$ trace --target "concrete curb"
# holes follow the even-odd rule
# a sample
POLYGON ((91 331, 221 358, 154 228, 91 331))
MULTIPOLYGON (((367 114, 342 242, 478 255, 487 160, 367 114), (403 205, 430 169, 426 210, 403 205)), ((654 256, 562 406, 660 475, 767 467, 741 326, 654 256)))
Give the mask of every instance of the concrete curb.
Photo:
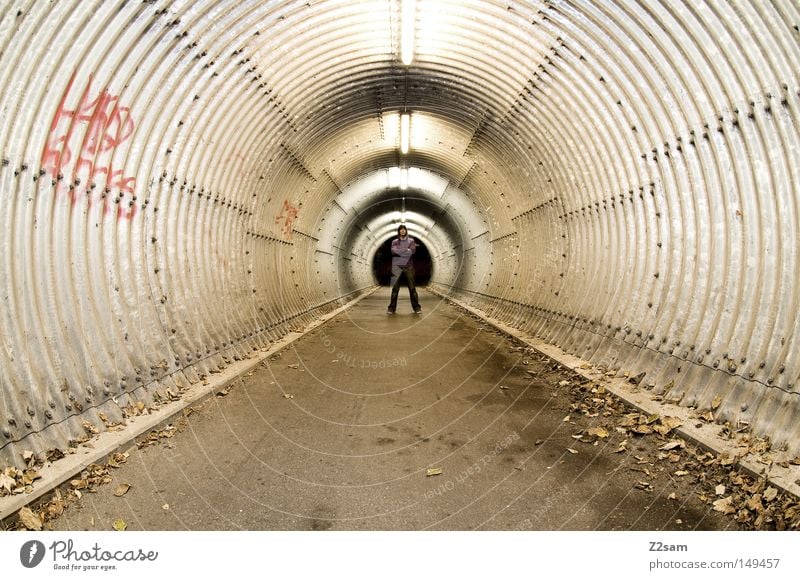
POLYGON ((428 291, 452 303, 477 316, 499 330, 526 344, 538 352, 551 358, 577 374, 602 386, 611 393, 642 412, 649 414, 669 415, 681 419, 684 424, 674 430, 678 435, 718 455, 726 454, 732 457, 739 457, 737 465, 756 477, 765 477, 774 487, 800 498, 800 466, 781 467, 775 464, 767 465, 761 462, 752 454, 742 454, 742 449, 733 442, 711 432, 717 425, 699 423, 696 417, 690 417, 690 409, 661 401, 655 400, 649 392, 638 387, 623 377, 607 377, 600 371, 584 368, 588 364, 586 360, 570 355, 557 347, 530 336, 523 332, 489 316, 484 312, 454 298, 427 287, 428 291))
POLYGON ((267 359, 348 309, 376 291, 376 287, 367 291, 335 310, 322 316, 300 332, 291 332, 267 349, 254 354, 253 358, 234 362, 205 385, 196 385, 186 392, 181 399, 165 405, 150 414, 129 419, 127 428, 121 431, 101 433, 80 448, 79 454, 69 455, 46 465, 38 472, 41 476, 31 493, 13 495, 0 498, 0 522, 12 517, 23 507, 51 492, 93 463, 99 463, 112 454, 129 447, 137 438, 172 422, 180 412, 216 394, 267 359))

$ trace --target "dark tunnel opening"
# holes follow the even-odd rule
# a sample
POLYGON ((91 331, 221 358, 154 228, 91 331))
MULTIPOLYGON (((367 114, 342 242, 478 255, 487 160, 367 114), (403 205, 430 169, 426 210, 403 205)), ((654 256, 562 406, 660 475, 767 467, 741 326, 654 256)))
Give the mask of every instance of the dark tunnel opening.
MULTIPOLYGON (((392 236, 383 242, 374 255, 372 262, 373 275, 377 283, 382 286, 389 286, 391 278, 391 243, 395 236, 392 236)), ((417 248, 414 257, 415 280, 416 286, 426 286, 430 280, 433 272, 433 265, 430 253, 426 245, 418 238, 413 236, 416 242, 417 248)))

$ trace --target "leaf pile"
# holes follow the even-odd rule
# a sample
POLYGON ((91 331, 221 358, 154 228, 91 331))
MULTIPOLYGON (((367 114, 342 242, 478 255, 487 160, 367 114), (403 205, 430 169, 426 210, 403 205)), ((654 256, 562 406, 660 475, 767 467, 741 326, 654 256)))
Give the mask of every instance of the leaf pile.
POLYGON ((30 451, 23 451, 22 456, 25 467, 21 469, 11 466, 3 468, 0 472, 0 497, 25 493, 31 493, 34 481, 41 478, 37 469, 43 465, 43 461, 30 451))
MULTIPOLYGON (((81 498, 83 493, 96 491, 97 487, 110 483, 112 479, 111 474, 112 470, 118 468, 130 458, 128 453, 117 452, 108 457, 105 465, 91 464, 75 478, 68 482, 64 489, 56 489, 51 499, 36 507, 25 507, 20 510, 14 529, 25 530, 41 530, 47 528, 47 522, 60 516, 68 506, 81 498)), ((123 496, 131 486, 122 483, 118 488, 123 496)))
MULTIPOLYGON (((779 460, 768 439, 753 436, 746 424, 722 425, 722 437, 736 442, 738 450, 734 456, 724 454, 716 455, 676 436, 673 431, 683 424, 678 418, 656 414, 649 415, 632 409, 612 395, 608 394, 602 385, 585 381, 576 385, 572 382, 570 411, 593 420, 593 426, 572 437, 581 442, 597 445, 606 433, 617 446, 616 453, 630 453, 637 462, 631 469, 652 478, 661 474, 682 479, 694 487, 698 499, 714 511, 731 516, 743 529, 766 530, 800 529, 800 503, 796 497, 780 492, 763 477, 756 477, 739 469, 739 460, 746 455, 767 466, 774 464, 785 467, 800 464, 800 458, 779 460), (657 451, 653 456, 635 455, 627 448, 631 439, 656 438, 657 451)), ((713 421, 713 410, 720 404, 716 397, 709 408, 696 413, 699 421, 713 421)), ((642 480, 634 484, 634 488, 647 492, 655 491, 651 481, 642 480)))

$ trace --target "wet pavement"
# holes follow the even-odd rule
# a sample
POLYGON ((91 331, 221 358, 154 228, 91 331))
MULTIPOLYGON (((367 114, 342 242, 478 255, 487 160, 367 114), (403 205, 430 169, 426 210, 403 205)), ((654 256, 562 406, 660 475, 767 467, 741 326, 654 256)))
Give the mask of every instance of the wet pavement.
POLYGON ((517 343, 463 311, 426 292, 421 293, 423 313, 415 316, 402 293, 397 315, 387 317, 388 289, 382 289, 312 332, 230 385, 229 389, 195 407, 151 445, 131 448, 124 464, 105 468, 112 482, 87 490, 47 525, 56 530, 109 530, 121 519, 129 530, 644 530, 738 530, 732 518, 715 511, 697 497, 705 493, 696 478, 678 477, 661 447, 669 438, 654 435, 635 437, 613 424, 625 411, 567 369, 517 343))

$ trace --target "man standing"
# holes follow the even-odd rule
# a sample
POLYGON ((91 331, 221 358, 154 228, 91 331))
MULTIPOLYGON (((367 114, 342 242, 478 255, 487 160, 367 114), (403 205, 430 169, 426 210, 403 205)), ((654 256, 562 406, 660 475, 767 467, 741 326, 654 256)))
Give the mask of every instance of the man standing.
POLYGON ((396 309, 398 296, 402 279, 405 278, 406 284, 408 288, 412 307, 415 313, 421 313, 421 308, 415 286, 415 275, 412 257, 416 249, 416 244, 413 238, 409 237, 405 226, 401 224, 398 228, 398 237, 391 242, 392 263, 391 300, 386 314, 394 314, 396 309))

